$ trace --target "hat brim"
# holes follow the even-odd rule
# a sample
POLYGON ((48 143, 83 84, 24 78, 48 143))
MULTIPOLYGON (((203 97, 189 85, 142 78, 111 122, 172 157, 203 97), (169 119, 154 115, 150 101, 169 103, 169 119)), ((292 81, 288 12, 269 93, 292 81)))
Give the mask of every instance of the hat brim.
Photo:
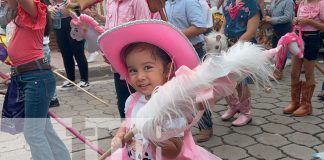
POLYGON ((133 43, 140 42, 145 42, 156 46, 162 49, 173 59, 176 69, 183 65, 184 65, 192 69, 196 67, 200 63, 199 58, 195 50, 188 39, 183 35, 181 31, 174 26, 166 22, 159 20, 139 20, 135 21, 129 22, 106 31, 98 38, 98 43, 101 50, 112 66, 123 78, 128 78, 128 72, 126 66, 123 61, 122 55, 125 47, 133 43))

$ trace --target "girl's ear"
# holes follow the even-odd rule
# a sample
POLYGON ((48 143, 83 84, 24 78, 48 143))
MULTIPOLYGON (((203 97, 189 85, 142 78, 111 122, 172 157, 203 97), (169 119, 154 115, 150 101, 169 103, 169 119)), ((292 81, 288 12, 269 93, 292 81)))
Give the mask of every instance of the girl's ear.
POLYGON ((169 78, 172 73, 173 69, 173 67, 172 62, 171 62, 167 64, 165 68, 166 78, 169 78))

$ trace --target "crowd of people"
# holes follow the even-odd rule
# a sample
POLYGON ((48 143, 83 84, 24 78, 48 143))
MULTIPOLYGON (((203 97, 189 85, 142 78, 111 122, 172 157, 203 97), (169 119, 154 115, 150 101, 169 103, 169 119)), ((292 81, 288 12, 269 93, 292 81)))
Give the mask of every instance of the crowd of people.
MULTIPOLYGON (((191 48, 190 54, 198 55, 197 62, 203 61, 206 55, 205 40, 205 35, 214 31, 211 8, 223 8, 223 22, 219 32, 226 36, 229 47, 239 42, 260 43, 256 35, 261 29, 260 25, 267 24, 272 28, 271 44, 274 49, 282 36, 293 31, 301 32, 304 43, 304 58, 299 58, 290 54, 292 67, 291 76, 291 103, 287 106, 283 106, 283 113, 298 117, 312 114, 312 98, 316 85, 314 72, 316 63, 324 62, 318 56, 323 41, 324 21, 324 0, 274 0, 267 4, 262 0, 156 0, 162 12, 153 12, 150 0, 106 0, 104 14, 93 7, 81 11, 78 1, 48 0, 1 0, 0 21, 3 32, 7 37, 6 43, 9 56, 12 63, 10 78, 4 79, 3 83, 9 81, 16 84, 23 92, 25 112, 24 136, 31 149, 32 156, 34 160, 54 159, 67 160, 71 159, 68 150, 56 134, 48 117, 49 107, 60 106, 55 89, 56 83, 55 77, 51 69, 49 38, 50 32, 54 31, 57 44, 61 53, 66 74, 70 81, 75 82, 75 64, 80 70, 80 79, 77 85, 82 88, 90 87, 88 72, 88 63, 93 61, 100 51, 91 53, 87 61, 85 54, 86 40, 79 41, 71 38, 71 19, 70 12, 87 14, 103 24, 105 31, 136 20, 159 19, 165 16, 167 21, 181 31, 181 34, 171 33, 177 35, 184 35, 178 43, 191 48), (59 27, 53 27, 53 19, 60 17, 59 27), (299 80, 304 71, 306 81, 299 80)), ((178 63, 173 57, 174 51, 178 44, 169 44, 167 48, 162 42, 155 43, 160 37, 150 37, 145 44, 141 38, 122 44, 120 49, 112 47, 109 51, 116 57, 105 57, 107 62, 111 64, 114 71, 114 80, 118 107, 121 118, 136 118, 137 111, 148 102, 156 87, 162 85, 171 79, 178 63)), ((154 159, 156 147, 162 147, 162 157, 177 159, 200 157, 204 157, 208 159, 219 159, 198 146, 194 143, 190 130, 185 131, 177 136, 159 143, 151 143, 140 136, 136 136, 131 142, 125 143, 123 139, 127 131, 132 129, 128 121, 124 121, 112 141, 112 148, 117 151, 115 156, 128 157, 128 159, 154 159), (143 153, 136 152, 133 143, 149 144, 143 153), (195 151, 188 154, 194 145, 195 151), (117 148, 124 148, 124 152, 117 148)), ((229 108, 222 114, 221 119, 225 121, 232 120, 235 114, 240 114, 231 124, 238 127, 248 125, 252 118, 252 107, 251 100, 253 96, 249 88, 252 79, 246 78, 238 83, 234 92, 225 98, 229 108)), ((207 142, 213 134, 212 112, 206 107, 201 118, 198 123, 199 131, 196 142, 207 142)), ((273 79, 282 80, 284 66, 274 70, 273 79)), ((66 81, 60 88, 65 89, 72 88, 75 84, 66 81)), ((324 100, 324 81, 321 85, 321 91, 318 95, 319 99, 324 100)), ((185 125, 180 119, 179 124, 168 126, 169 129, 185 125)), ((113 32, 127 31, 127 25, 113 32)), ((109 37, 107 41, 114 41, 119 37, 109 37)), ((124 34, 124 39, 129 38, 124 34)), ((153 28, 158 32, 158 28, 153 28)))

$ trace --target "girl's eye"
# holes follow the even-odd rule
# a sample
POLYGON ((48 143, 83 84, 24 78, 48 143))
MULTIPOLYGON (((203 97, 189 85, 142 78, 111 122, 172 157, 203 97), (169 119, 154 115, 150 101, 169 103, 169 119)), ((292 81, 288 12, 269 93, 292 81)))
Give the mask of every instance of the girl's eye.
POLYGON ((128 73, 133 74, 131 73, 136 73, 136 70, 134 69, 128 69, 128 73))
POLYGON ((146 66, 145 65, 144 70, 148 70, 154 67, 151 66, 146 66))

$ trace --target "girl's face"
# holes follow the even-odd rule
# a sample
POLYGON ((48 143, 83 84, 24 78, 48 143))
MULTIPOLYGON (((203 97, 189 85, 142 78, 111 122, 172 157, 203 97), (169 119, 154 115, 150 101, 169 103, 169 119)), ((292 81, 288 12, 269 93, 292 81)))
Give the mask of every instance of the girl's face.
POLYGON ((18 6, 18 2, 15 0, 4 0, 4 1, 7 5, 8 8, 13 9, 17 8, 18 6))
POLYGON ((146 98, 149 98, 151 96, 152 92, 155 88, 156 87, 162 85, 167 81, 168 75, 168 71, 167 67, 163 64, 162 60, 156 56, 149 50, 148 49, 138 50, 135 49, 128 54, 125 60, 126 60, 126 64, 128 69, 129 79, 129 83, 133 86, 135 90, 145 95, 146 98))

